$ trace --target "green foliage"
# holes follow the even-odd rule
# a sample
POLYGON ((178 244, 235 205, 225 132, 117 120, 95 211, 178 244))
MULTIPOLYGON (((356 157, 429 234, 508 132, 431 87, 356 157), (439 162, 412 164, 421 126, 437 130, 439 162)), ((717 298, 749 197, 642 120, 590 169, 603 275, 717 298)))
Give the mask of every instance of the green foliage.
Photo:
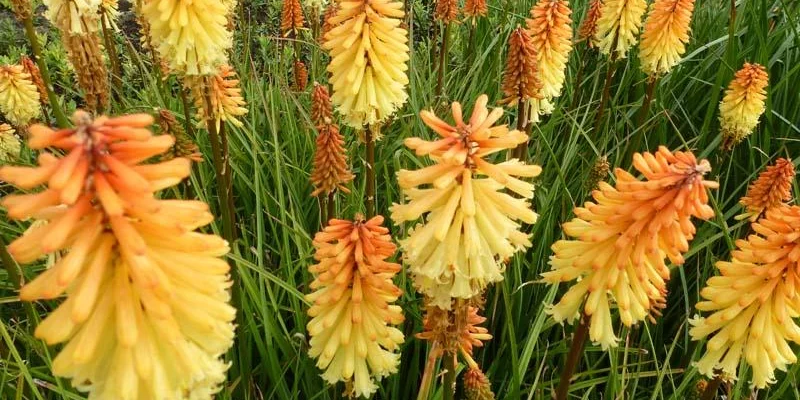
MULTIPOLYGON (((572 398, 696 399, 699 375, 692 365, 704 347, 690 340, 687 325, 706 279, 715 274, 714 261, 728 258, 734 241, 748 233, 746 223, 733 220, 748 182, 776 156, 788 156, 800 163, 797 138, 800 133, 800 3, 786 0, 739 1, 735 30, 728 34, 728 2, 699 1, 693 21, 692 39, 683 62, 659 83, 650 114, 642 126, 636 122, 647 78, 639 71, 636 51, 618 64, 608 110, 598 132, 592 129, 608 62, 578 43, 571 56, 565 89, 554 114, 532 128, 529 159, 543 167, 534 204, 542 218, 530 230, 535 246, 513 259, 507 269, 506 280, 489 291, 486 304, 487 324, 495 338, 475 353, 499 398, 547 399, 557 383, 574 327, 556 325, 543 311, 561 289, 537 283, 540 272, 547 270, 551 244, 562 237, 560 224, 572 217, 572 208, 588 199, 587 179, 596 160, 606 155, 611 165, 629 169, 631 152, 663 146, 691 149, 712 162, 712 177, 722 184, 710 200, 718 216, 700 226, 684 266, 674 269, 667 310, 659 322, 617 332, 624 342, 610 353, 587 345, 571 388, 572 398), (767 111, 755 133, 729 153, 719 150, 717 107, 723 88, 744 61, 762 62, 771 74, 767 111), (635 137, 642 136, 641 149, 630 148, 635 137)), ((326 386, 308 352, 304 293, 311 278, 306 269, 312 261, 311 239, 320 226, 319 207, 308 182, 315 136, 308 114, 310 95, 290 91, 292 45, 277 33, 278 1, 243 1, 237 23, 237 48, 231 53, 250 110, 241 129, 228 129, 239 238, 230 257, 238 278, 236 294, 241 313, 227 389, 219 399, 339 399, 343 388, 326 386)), ((432 137, 415 113, 428 107, 444 112, 449 101, 458 100, 468 109, 477 96, 486 92, 494 105, 498 102, 506 39, 512 28, 525 22, 532 0, 490 2, 490 18, 477 21, 474 44, 469 43, 469 22, 453 27, 443 99, 434 99, 435 67, 429 56, 431 1, 411 1, 414 19, 408 103, 382 132, 385 138, 377 144, 378 212, 386 215, 389 205, 402 200, 393 174, 420 162, 401 142, 408 136, 432 137)), ((66 381, 51 377, 49 366, 56 351, 33 337, 36 322, 54 308, 51 302, 21 305, 6 275, 0 273, 0 399, 83 399, 66 381)), ((133 46, 124 45, 124 97, 113 105, 113 114, 165 108, 184 116, 176 80, 162 80, 148 53, 132 53, 133 46)), ((406 274, 402 272, 396 282, 406 292, 400 300, 407 317, 403 330, 407 336, 399 372, 381 382, 377 399, 415 399, 426 356, 426 345, 412 337, 421 330, 421 303, 406 274)), ((364 210, 363 149, 352 130, 344 129, 356 178, 350 195, 339 195, 338 215, 346 218, 364 210)), ((189 185, 199 199, 218 205, 217 191, 207 135, 200 129, 196 138, 208 161, 197 165, 189 185)), ((60 43, 48 32, 45 53, 58 92, 71 100, 77 96, 72 75, 60 43)), ((758 393, 759 399, 800 399, 799 364, 791 366, 770 389, 758 393)), ((326 56, 307 31, 300 43, 312 80, 326 82, 326 56)), ((0 13, 0 43, 24 44, 22 33, 0 13)), ((27 223, 12 222, 0 218, 0 238, 7 242, 21 233, 27 223)), ((740 380, 730 386, 729 398, 748 398, 747 369, 742 367, 740 380)), ((575 28, 585 12, 585 2, 576 2, 573 18, 575 28)), ((45 266, 24 267, 24 274, 29 280, 45 266)), ((391 226, 396 240, 404 236, 403 227, 391 226)), ((505 120, 513 124, 515 110, 509 110, 505 120)), ((0 195, 12 190, 0 182, 0 195)), ((0 51, 12 55, 11 45, 0 51)))

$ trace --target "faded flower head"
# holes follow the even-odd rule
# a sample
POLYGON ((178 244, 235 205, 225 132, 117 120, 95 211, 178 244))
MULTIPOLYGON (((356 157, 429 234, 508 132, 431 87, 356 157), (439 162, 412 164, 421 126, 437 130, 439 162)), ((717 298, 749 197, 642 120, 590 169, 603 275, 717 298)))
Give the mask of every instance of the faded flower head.
POLYGON ((703 176, 711 170, 708 160, 697 161, 693 154, 686 152, 672 152, 661 146, 657 153, 635 153, 633 166, 645 177, 643 181, 620 169, 616 170, 616 187, 603 182, 593 193, 594 202, 588 202, 582 207, 575 208, 575 219, 563 225, 564 233, 572 239, 561 240, 552 245, 551 271, 542 274, 544 282, 552 284, 576 281, 548 311, 558 323, 566 320, 571 323, 582 311, 589 319, 589 337, 605 349, 618 345, 611 313, 615 304, 624 325, 631 326, 648 317, 664 303, 670 272, 664 259, 680 266, 684 261, 683 254, 689 250, 689 242, 696 232, 691 217, 706 219, 713 217, 714 212, 708 205, 708 188, 716 188, 718 183, 704 180, 703 176))
POLYGON ((414 137, 406 139, 404 143, 418 155, 430 157, 436 164, 416 170, 401 170, 397 175, 406 200, 405 204, 396 204, 391 207, 393 221, 397 224, 424 218, 400 244, 418 290, 428 296, 432 306, 449 309, 453 298, 469 299, 483 292, 487 285, 503 279, 504 262, 515 253, 531 244, 528 237, 521 229, 521 223, 533 224, 537 218, 528 201, 533 197, 534 185, 517 177, 530 178, 538 176, 542 170, 539 166, 526 164, 516 159, 494 164, 483 158, 492 154, 514 148, 528 139, 525 133, 510 129, 505 125, 493 125, 503 114, 501 107, 490 111, 486 108, 488 97, 482 94, 476 101, 471 117, 467 121, 463 121, 461 105, 455 101, 451 106, 455 126, 446 123, 427 110, 420 113, 421 120, 439 135, 439 139, 429 141, 414 137))
POLYGON ((613 58, 625 58, 629 50, 636 44, 643 17, 647 9, 647 0, 604 0, 597 23, 597 30, 595 36, 596 44, 602 53, 613 58))
POLYGON ((765 171, 761 172, 757 180, 750 184, 745 196, 740 199, 740 203, 745 207, 746 213, 736 218, 750 218, 751 221, 755 221, 767 211, 791 200, 792 196, 791 188, 796 174, 794 165, 791 160, 784 158, 779 158, 774 165, 768 166, 765 171))
POLYGON ((189 75, 215 75, 221 65, 227 63, 227 51, 232 47, 232 34, 227 30, 229 9, 224 2, 213 0, 149 0, 144 2, 140 12, 149 24, 151 39, 161 57, 168 63, 171 70, 189 75))
POLYGON ((324 370, 323 379, 332 384, 341 381, 352 383, 352 395, 368 397, 378 389, 374 380, 396 373, 400 359, 399 346, 404 340, 403 332, 393 326, 402 323, 404 319, 400 306, 392 304, 401 295, 401 290, 393 284, 392 279, 401 268, 399 264, 385 261, 397 251, 387 230, 382 224, 384 219, 380 215, 366 221, 358 215, 355 221, 332 219, 327 227, 316 234, 314 240, 316 263, 308 268, 315 278, 309 287, 314 291, 305 297, 312 305, 307 312, 311 319, 306 327, 311 337, 309 355, 317 360, 317 366, 324 370))
POLYGON ((176 158, 183 157, 195 162, 203 162, 203 156, 198 146, 188 134, 177 120, 172 112, 166 109, 158 110, 157 121, 161 129, 162 134, 171 135, 175 140, 171 150, 161 155, 161 160, 166 161, 176 158))
POLYGON ((537 57, 538 76, 542 85, 540 99, 531 99, 532 107, 531 117, 535 122, 540 115, 552 113, 553 108, 553 99, 561 95, 565 77, 566 66, 572 46, 572 39, 573 35, 570 16, 572 12, 568 0, 541 0, 530 10, 531 18, 526 21, 528 30, 532 38, 537 57))
POLYGON ((339 7, 336 15, 325 22, 332 27, 324 37, 323 48, 329 51, 331 59, 327 69, 331 74, 330 81, 333 87, 332 100, 348 125, 357 128, 382 122, 404 104, 407 98, 406 87, 408 80, 406 72, 408 68, 409 50, 407 44, 407 31, 399 27, 404 15, 402 2, 390 0, 344 0, 338 3, 339 7))
POLYGON ((44 5, 47 7, 45 14, 48 20, 68 35, 80 35, 91 34, 95 32, 99 29, 99 11, 102 4, 103 0, 43 0, 44 5))
POLYGON ((639 55, 641 68, 644 72, 652 77, 668 73, 680 60, 686 49, 685 46, 689 41, 690 26, 695 0, 657 0, 652 5, 646 20, 641 39, 639 55))
POLYGON ((719 370, 725 379, 736 379, 738 367, 743 360, 752 368, 752 387, 761 389, 776 381, 775 370, 786 371, 787 367, 797 361, 796 353, 790 346, 790 342, 800 343, 800 328, 796 321, 800 308, 800 296, 797 292, 800 275, 796 254, 800 253, 800 206, 779 205, 766 211, 766 216, 751 225, 754 233, 745 240, 736 240, 737 250, 733 251, 731 262, 721 261, 716 264, 722 275, 710 278, 700 293, 704 300, 696 304, 697 311, 710 314, 704 317, 698 316, 691 320, 690 334, 693 340, 707 339, 705 355, 695 364, 702 375, 714 377, 719 370))
POLYGON ((222 65, 216 75, 208 77, 200 76, 193 76, 185 78, 185 83, 192 93, 197 111, 197 119, 201 121, 214 120, 219 130, 221 120, 238 127, 243 126, 242 122, 237 118, 247 114, 246 102, 243 97, 235 69, 228 65, 222 65), (210 102, 211 113, 208 112, 210 102))
POLYGON ((455 353, 461 351, 471 356, 475 347, 482 347, 484 342, 490 340, 492 336, 485 327, 479 326, 485 322, 486 318, 480 315, 478 307, 469 304, 461 300, 455 300, 455 304, 448 310, 434 305, 428 305, 423 319, 424 331, 415 335, 419 339, 438 343, 443 351, 455 353))
POLYGON ((9 122, 18 127, 22 127, 27 126, 30 121, 41 116, 40 99, 40 95, 37 88, 33 82, 30 74, 25 72, 23 66, 19 65, 5 65, 0 67, 0 110, 9 122))
POLYGON ((39 221, 8 246, 9 253, 20 263, 31 263, 44 255, 62 252, 63 257, 20 290, 19 298, 24 301, 64 299, 38 326, 34 335, 48 344, 65 343, 52 365, 54 374, 72 379, 73 385, 93 398, 130 400, 147 399, 180 400, 219 390, 228 365, 220 359, 233 343, 235 310, 229 304, 229 265, 221 258, 228 252, 228 244, 217 236, 194 232, 214 220, 205 202, 161 199, 155 193, 180 182, 190 173, 190 161, 180 158, 150 165, 143 162, 166 151, 174 144, 171 135, 153 136, 148 128, 154 118, 143 114, 93 120, 86 112, 76 112, 73 118, 75 128, 55 130, 37 124, 29 128, 29 145, 33 150, 58 149, 63 156, 44 151, 40 154, 37 167, 0 167, 0 178, 26 191, 45 184, 44 190, 35 193, 6 196, 1 203, 11 219, 39 221))
POLYGON ((723 139, 723 147, 729 149, 740 142, 746 137, 751 134, 759 122, 759 119, 765 110, 766 90, 769 83, 769 79, 766 69, 757 63, 745 63, 742 69, 736 72, 734 79, 730 83, 720 104, 720 121, 723 139))
POLYGON ((39 69, 35 62, 31 59, 25 55, 22 55, 20 59, 20 64, 25 72, 30 75, 32 81, 36 87, 39 93, 40 97, 40 102, 43 106, 49 104, 48 94, 42 77, 39 69))
POLYGON ((525 29, 518 27, 509 36, 507 59, 502 85, 504 97, 502 103, 514 106, 521 102, 524 102, 541 97, 540 91, 542 87, 538 74, 537 55, 532 38, 525 29))

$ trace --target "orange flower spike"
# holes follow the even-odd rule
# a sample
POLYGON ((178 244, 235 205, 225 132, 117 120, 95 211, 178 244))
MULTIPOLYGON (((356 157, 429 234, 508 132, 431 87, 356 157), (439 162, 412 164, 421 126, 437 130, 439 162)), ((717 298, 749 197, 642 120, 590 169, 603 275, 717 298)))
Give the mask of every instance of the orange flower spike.
POLYGON ((283 0, 281 18, 281 31, 284 37, 296 37, 299 31, 303 28, 305 21, 301 5, 299 0, 283 0))
POLYGON ((504 96, 502 103, 511 106, 515 106, 520 102, 524 102, 541 97, 542 83, 538 77, 537 50, 530 35, 524 28, 518 27, 509 36, 506 68, 503 77, 502 87, 504 96))
POLYGON ((306 65, 300 60, 296 59, 293 64, 293 90, 299 92, 304 91, 307 85, 308 81, 308 71, 306 65))
POLYGON ((315 126, 329 124, 333 122, 333 113, 331 100, 326 86, 315 82, 312 94, 312 98, 311 119, 315 126))
POLYGON ((488 8, 486 0, 466 0, 464 8, 464 14, 470 18, 474 26, 478 17, 484 17, 488 15, 488 8))
POLYGON ((618 345, 610 313, 615 302, 623 325, 631 326, 647 317, 665 301, 666 283, 670 276, 664 257, 676 264, 684 263, 683 254, 689 250, 688 244, 696 232, 691 218, 710 219, 715 213, 708 205, 707 189, 719 187, 716 182, 704 180, 703 176, 711 170, 708 160, 697 161, 693 154, 686 152, 671 152, 663 146, 655 153, 634 154, 634 166, 644 177, 643 181, 620 169, 615 170, 617 182, 615 187, 602 181, 593 194, 594 201, 575 209, 576 218, 564 224, 564 233, 573 239, 560 240, 552 246, 551 271, 542 274, 544 282, 552 284, 578 280, 549 311, 556 321, 574 321, 582 312, 590 318, 589 337, 605 349, 618 345))
POLYGON ((35 62, 25 55, 21 55, 20 63, 23 67, 26 73, 30 74, 32 80, 38 91, 40 95, 40 100, 41 104, 45 105, 49 104, 49 100, 46 88, 40 71, 38 67, 35 62))
POLYGON ((595 48, 599 46, 599 42, 595 39, 598 27, 598 20, 601 14, 602 4, 602 0, 591 0, 587 13, 579 28, 578 37, 581 41, 585 40, 588 48, 595 48))
POLYGON ((452 22, 456 20, 458 16, 458 0, 436 0, 435 14, 435 18, 437 21, 441 21, 446 24, 452 22))
POLYGON ((735 77, 731 82, 719 106, 720 114, 720 122, 723 139, 723 148, 729 149, 743 140, 757 127, 760 117, 765 111, 766 90, 769 84, 769 77, 765 68, 758 64, 745 63, 741 70, 736 72, 735 77))
POLYGON ((401 323, 404 319, 401 308, 393 303, 400 297, 401 291, 391 280, 400 269, 400 265, 385 261, 397 251, 387 229, 382 226, 384 218, 378 215, 367 221, 358 215, 355 221, 332 219, 324 229, 315 236, 313 244, 316 249, 315 258, 318 263, 309 267, 316 279, 309 285, 314 291, 305 297, 312 305, 307 313, 312 317, 307 326, 308 331, 311 336, 309 355, 317 360, 317 366, 325 371, 321 376, 331 384, 341 381, 351 382, 353 391, 350 395, 368 397, 378 389, 373 379, 380 379, 396 372, 400 360, 398 350, 404 339, 402 332, 393 326, 401 323))
POLYGON ((31 148, 52 147, 67 154, 60 158, 44 151, 39 157, 39 167, 0 167, 0 179, 26 189, 46 183, 47 188, 39 193, 6 196, 1 202, 11 218, 33 218, 46 224, 35 224, 7 247, 17 262, 31 262, 47 254, 63 250, 64 256, 20 290, 20 298, 26 301, 54 299, 66 293, 66 299, 37 327, 35 335, 49 344, 67 342, 53 362, 53 374, 69 378, 91 398, 131 399, 131 392, 143 399, 178 399, 184 396, 206 398, 218 391, 228 365, 220 358, 232 344, 234 309, 229 306, 229 266, 220 257, 228 252, 227 243, 219 237, 192 232, 214 220, 204 203, 180 200, 157 200, 153 192, 172 185, 189 175, 190 161, 178 158, 162 163, 139 164, 169 149, 175 141, 171 136, 152 136, 147 128, 153 121, 152 116, 140 114, 114 118, 100 117, 93 120, 87 112, 76 112, 73 118, 74 128, 55 130, 36 124, 30 128, 31 148), (143 369, 136 360, 119 356, 134 353, 149 360, 152 367, 143 369))
POLYGON ((797 267, 797 255, 800 250, 800 207, 781 204, 766 211, 766 215, 752 224, 754 233, 745 240, 738 240, 731 261, 721 261, 716 264, 721 276, 711 277, 700 293, 704 300, 696 303, 696 310, 709 314, 705 316, 696 315, 691 321, 690 337, 697 341, 706 339, 706 352, 696 365, 700 373, 709 377, 720 375, 722 379, 728 381, 736 379, 738 367, 743 361, 751 367, 753 388, 762 389, 777 381, 775 370, 786 371, 789 365, 797 362, 796 352, 790 347, 791 342, 800 344, 800 328, 795 320, 800 306, 797 287, 800 282, 800 271, 797 267))
POLYGON ((736 219, 743 219, 749 217, 751 221, 755 221, 768 210, 791 200, 792 196, 791 188, 796 174, 794 165, 791 160, 784 158, 779 158, 774 165, 768 166, 765 171, 761 172, 757 180, 749 185, 746 195, 740 199, 740 202, 745 208, 747 212, 741 215, 736 219))

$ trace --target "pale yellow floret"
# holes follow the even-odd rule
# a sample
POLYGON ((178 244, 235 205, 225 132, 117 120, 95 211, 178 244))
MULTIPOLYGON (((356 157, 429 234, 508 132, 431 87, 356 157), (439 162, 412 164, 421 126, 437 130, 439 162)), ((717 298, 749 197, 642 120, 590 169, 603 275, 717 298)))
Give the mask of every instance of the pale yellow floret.
POLYGON ((99 11, 104 0, 43 0, 47 9, 45 16, 55 25, 66 32, 73 35, 79 35, 91 33, 98 31, 99 27, 99 11))
POLYGON ((41 117, 40 99, 40 95, 38 90, 32 80, 30 74, 24 72, 23 66, 18 65, 8 65, 4 66, 0 66, 0 111, 12 125, 23 127, 29 124, 32 120, 41 117))
POLYGON ((636 44, 643 17, 647 9, 647 0, 605 0, 601 9, 601 15, 597 24, 597 31, 595 36, 601 53, 617 58, 625 58, 629 50, 636 44))

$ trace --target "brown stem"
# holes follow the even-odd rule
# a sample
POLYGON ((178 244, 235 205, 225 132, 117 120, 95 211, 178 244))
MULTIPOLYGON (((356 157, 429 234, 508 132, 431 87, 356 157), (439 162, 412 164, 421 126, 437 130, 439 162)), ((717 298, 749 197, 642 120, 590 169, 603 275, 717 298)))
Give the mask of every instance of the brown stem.
POLYGON ((448 52, 448 45, 449 43, 448 38, 450 33, 450 29, 451 23, 445 24, 442 40, 442 45, 440 49, 438 69, 437 70, 437 84, 435 94, 437 98, 442 94, 447 52, 448 52))
POLYGON ((323 194, 319 194, 317 198, 320 210, 320 229, 324 229, 329 219, 328 218, 326 206, 326 196, 323 194))
POLYGON ((579 326, 577 327, 572 339, 571 345, 566 362, 562 370, 558 387, 556 393, 555 400, 566 400, 568 394, 572 376, 573 376, 582 352, 588 334, 589 326, 589 318, 584 315, 581 319, 579 326))
POLYGON ((639 113, 638 124, 641 127, 644 123, 646 121, 651 103, 654 97, 654 91, 657 83, 658 77, 652 76, 647 78, 647 86, 644 101, 639 113))
MULTIPOLYGON (((517 131, 527 132, 528 122, 528 110, 529 108, 527 100, 520 99, 518 106, 518 115, 516 127, 517 131)), ((520 144, 515 148, 513 152, 513 156, 521 161, 525 162, 527 155, 528 145, 529 141, 520 144)))
POLYGON ((600 105, 596 117, 594 128, 594 134, 597 135, 599 130, 603 115, 604 115, 605 109, 610 97, 610 90, 616 66, 617 55, 616 50, 618 39, 618 33, 616 33, 611 45, 610 55, 606 73, 605 82, 600 105))
POLYGON ((434 20, 432 23, 434 26, 431 38, 430 45, 430 50, 429 48, 430 53, 429 55, 430 65, 433 65, 435 61, 436 51, 438 43, 438 37, 442 28, 440 23, 438 21, 434 20))
POLYGON ((719 376, 716 376, 706 387, 700 399, 703 400, 712 400, 716 398, 716 395, 719 388, 721 386, 722 380, 719 376))
POLYGON ((216 176, 220 194, 219 205, 222 216, 223 236, 229 243, 233 243, 233 217, 230 212, 228 196, 230 195, 227 182, 228 173, 226 171, 229 167, 226 156, 227 152, 223 150, 223 143, 220 133, 217 129, 216 121, 212 114, 212 105, 209 78, 206 78, 205 93, 206 112, 207 128, 212 149, 212 153, 216 176))
POLYGON ((186 94, 186 89, 181 85, 179 92, 183 107, 184 121, 184 130, 189 136, 192 140, 196 140, 196 138, 193 131, 193 127, 191 121, 191 107, 188 98, 186 94))
POLYGON ((369 219, 376 215, 375 197, 376 195, 374 166, 375 162, 375 142, 372 130, 370 126, 365 126, 364 137, 366 144, 366 212, 368 220, 369 219))
POLYGON ((336 217, 335 191, 331 191, 328 195, 327 204, 327 216, 328 220, 332 219, 336 217))
POLYGON ((49 101, 58 125, 61 129, 71 126, 66 116, 59 100, 54 91, 48 67, 42 55, 42 51, 31 18, 28 17, 22 20, 26 35, 29 41, 33 55, 34 60, 39 67, 43 82, 46 88, 49 101))
POLYGON ((587 61, 582 60, 589 55, 590 51, 583 51, 580 55, 579 60, 581 60, 578 72, 577 71, 576 78, 574 88, 573 98, 570 106, 570 110, 575 110, 579 103, 581 98, 582 93, 581 89, 581 85, 586 67, 587 61))

